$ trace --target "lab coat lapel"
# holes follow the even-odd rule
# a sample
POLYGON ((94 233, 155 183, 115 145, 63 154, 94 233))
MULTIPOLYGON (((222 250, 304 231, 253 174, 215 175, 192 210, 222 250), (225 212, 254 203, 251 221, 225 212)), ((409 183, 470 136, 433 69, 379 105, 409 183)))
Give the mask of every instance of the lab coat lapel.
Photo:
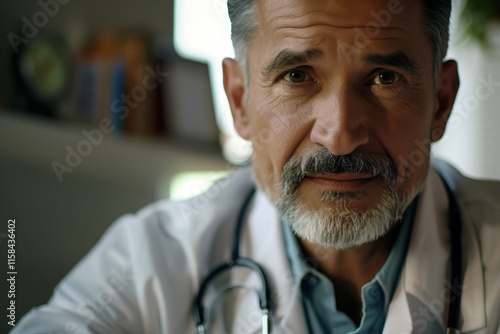
MULTIPOLYGON (((257 191, 243 234, 240 247, 241 256, 253 259, 262 266, 268 278, 271 288, 272 301, 275 308, 273 312, 273 333, 279 334, 307 333, 307 328, 298 290, 294 283, 286 253, 281 225, 276 209, 262 192, 257 191)), ((236 322, 233 326, 233 333, 261 333, 260 314, 254 294, 246 293, 244 297, 238 302, 239 306, 236 312, 236 322), (245 327, 245 331, 240 330, 243 323, 245 327)), ((262 287, 256 275, 248 275, 244 280, 246 285, 262 287)))
POLYGON ((400 282, 397 288, 394 295, 392 300, 389 306, 388 313, 383 331, 383 334, 404 333, 411 333, 412 329, 412 326, 410 310, 408 306, 408 302, 404 286, 401 282, 405 282, 405 274, 403 270, 400 282))
POLYGON ((412 236, 404 269, 404 290, 419 299, 431 309, 444 326, 444 320, 447 314, 447 306, 438 299, 443 291, 447 292, 444 281, 449 277, 450 267, 450 257, 449 234, 447 223, 448 217, 448 201, 445 188, 436 172, 430 169, 424 192, 420 197, 416 214, 412 236))
MULTIPOLYGON (((443 183, 436 171, 430 169, 425 190, 420 197, 410 244, 407 257, 397 290, 390 305, 383 333, 410 333, 412 328, 411 321, 411 315, 422 311, 413 308, 408 302, 407 293, 419 299, 440 320, 443 327, 447 324, 449 288, 454 284, 449 281, 451 264, 448 225, 448 200, 443 183)), ((485 326, 485 315, 483 273, 480 267, 480 259, 478 242, 468 217, 462 213, 463 227, 462 238, 464 258, 464 266, 467 270, 464 277, 464 285, 461 316, 463 333, 479 329, 485 326)))
POLYGON ((462 236, 464 260, 464 265, 467 269, 464 276, 464 283, 461 307, 462 333, 465 333, 486 327, 485 291, 484 280, 484 275, 480 253, 479 242, 475 231, 468 215, 462 214, 463 226, 462 236))
POLYGON ((289 334, 308 333, 308 329, 307 326, 301 298, 298 284, 296 284, 293 290, 288 307, 284 311, 284 313, 281 319, 280 325, 283 334, 289 334))

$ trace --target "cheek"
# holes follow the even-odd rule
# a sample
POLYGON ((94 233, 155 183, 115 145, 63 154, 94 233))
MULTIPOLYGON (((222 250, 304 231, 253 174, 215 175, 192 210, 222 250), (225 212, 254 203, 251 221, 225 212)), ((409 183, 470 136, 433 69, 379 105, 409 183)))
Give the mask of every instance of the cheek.
POLYGON ((384 121, 386 122, 385 129, 380 135, 388 153, 398 166, 400 178, 400 182, 404 183, 407 191, 411 188, 424 181, 427 174, 429 164, 433 105, 432 100, 427 97, 420 96, 417 100, 423 102, 417 103, 405 103, 397 108, 393 108, 391 114, 384 121))
POLYGON ((265 95, 250 97, 249 98, 256 102, 252 107, 250 120, 251 126, 251 138, 253 149, 253 165, 256 177, 260 187, 273 199, 277 198, 279 191, 279 181, 281 183, 283 167, 293 155, 303 138, 304 131, 302 131, 306 113, 305 108, 300 109, 296 106, 285 103, 281 98, 274 98, 265 95))

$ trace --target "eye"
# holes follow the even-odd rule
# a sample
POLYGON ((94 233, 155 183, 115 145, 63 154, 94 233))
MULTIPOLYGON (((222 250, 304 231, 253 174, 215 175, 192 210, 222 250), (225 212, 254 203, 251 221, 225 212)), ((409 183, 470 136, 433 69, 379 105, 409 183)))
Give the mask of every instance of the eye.
POLYGON ((293 69, 285 74, 283 78, 288 81, 292 82, 293 83, 300 83, 311 79, 309 75, 306 71, 298 69, 293 69))
POLYGON ((374 84, 383 85, 390 85, 395 83, 401 80, 401 76, 397 73, 390 71, 385 71, 377 74, 373 81, 374 84))

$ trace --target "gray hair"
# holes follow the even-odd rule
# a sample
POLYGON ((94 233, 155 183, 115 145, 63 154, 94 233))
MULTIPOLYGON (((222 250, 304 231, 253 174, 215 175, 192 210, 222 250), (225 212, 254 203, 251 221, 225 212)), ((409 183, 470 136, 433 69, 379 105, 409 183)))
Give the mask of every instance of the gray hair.
POLYGON ((433 51, 434 59, 434 76, 436 82, 437 78, 442 63, 447 53, 448 48, 450 19, 452 3, 452 0, 423 0, 424 29, 433 51))
MULTIPOLYGON (((434 75, 436 79, 448 48, 450 15, 451 11, 451 0, 422 0, 424 19, 424 28, 434 55, 434 75)), ((228 11, 231 22, 231 36, 237 60, 245 70, 248 83, 248 46, 253 33, 258 26, 256 14, 256 0, 228 0, 228 11)))
POLYGON ((258 28, 258 21, 256 15, 256 4, 255 0, 228 0, 228 11, 231 22, 231 37, 235 53, 236 59, 245 70, 246 79, 248 85, 248 48, 252 34, 258 28))

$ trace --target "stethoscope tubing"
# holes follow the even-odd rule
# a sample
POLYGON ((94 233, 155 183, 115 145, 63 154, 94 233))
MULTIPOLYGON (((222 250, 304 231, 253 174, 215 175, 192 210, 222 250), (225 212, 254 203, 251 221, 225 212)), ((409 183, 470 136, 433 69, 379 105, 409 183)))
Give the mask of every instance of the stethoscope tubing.
POLYGON ((450 289, 450 297, 447 327, 447 333, 459 334, 462 290, 463 284, 463 263, 462 242, 461 238, 462 232, 462 221, 459 206, 456 198, 453 192, 444 178, 441 176, 446 190, 449 201, 449 213, 448 226, 450 233, 451 263, 451 279, 450 286, 455 287, 450 289))

